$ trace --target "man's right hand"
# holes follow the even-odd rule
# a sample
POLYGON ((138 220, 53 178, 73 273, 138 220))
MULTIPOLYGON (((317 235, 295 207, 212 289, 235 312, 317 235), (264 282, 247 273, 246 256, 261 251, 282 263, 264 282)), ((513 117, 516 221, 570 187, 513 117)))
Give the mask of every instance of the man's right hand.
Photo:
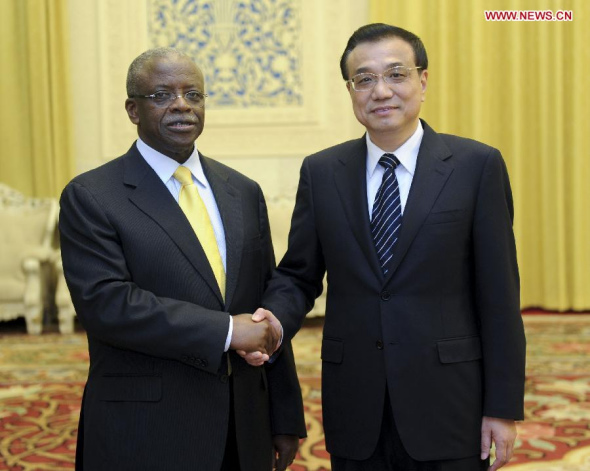
POLYGON ((271 324, 268 320, 256 322, 252 320, 252 314, 242 314, 233 316, 233 330, 230 345, 230 349, 239 350, 247 352, 260 352, 264 361, 268 361, 269 358, 275 350, 280 338, 280 334, 271 324))
POLYGON ((271 327, 274 332, 274 336, 279 339, 272 350, 267 353, 269 354, 259 351, 249 351, 241 349, 237 349, 237 353, 252 366, 260 366, 269 360, 271 355, 280 347, 282 339, 283 331, 280 321, 274 316, 272 312, 263 308, 258 308, 251 317, 254 322, 269 322, 271 327))

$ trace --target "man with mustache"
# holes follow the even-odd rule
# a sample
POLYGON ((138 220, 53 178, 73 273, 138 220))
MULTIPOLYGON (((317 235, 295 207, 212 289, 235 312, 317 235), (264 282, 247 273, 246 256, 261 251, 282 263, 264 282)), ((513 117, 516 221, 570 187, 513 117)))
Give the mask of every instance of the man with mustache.
POLYGON ((206 93, 203 74, 189 56, 171 48, 149 50, 137 57, 128 68, 126 109, 130 120, 137 126, 139 138, 123 156, 71 180, 61 196, 60 232, 64 272, 79 319, 87 331, 91 366, 80 415, 76 470, 148 470, 257 471, 284 470, 295 456, 299 438, 305 436, 302 401, 290 344, 284 341, 281 354, 267 367, 252 367, 235 353, 236 349, 272 354, 280 340, 281 330, 267 322, 254 323, 250 315, 261 303, 261 297, 275 264, 265 202, 259 185, 234 170, 199 153, 196 142, 204 127, 206 93))

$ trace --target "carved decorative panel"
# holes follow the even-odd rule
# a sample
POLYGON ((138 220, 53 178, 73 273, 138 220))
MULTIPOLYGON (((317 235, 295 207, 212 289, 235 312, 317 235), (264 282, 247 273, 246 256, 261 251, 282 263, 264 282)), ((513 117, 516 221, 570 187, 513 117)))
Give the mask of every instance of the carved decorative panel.
POLYGON ((300 0, 177 0, 150 0, 148 4, 148 23, 149 39, 152 46, 173 46, 192 56, 200 66, 205 76, 209 97, 207 106, 212 109, 261 107, 265 108, 292 107, 302 106, 304 98, 301 73, 302 59, 302 6, 300 0))
POLYGON ((92 168, 125 152, 137 136, 136 127, 130 123, 124 108, 126 96, 125 81, 128 66, 137 55, 153 46, 175 46, 192 55, 206 76, 207 103, 205 130, 198 140, 198 147, 205 154, 223 161, 261 182, 271 197, 293 196, 301 160, 305 155, 362 134, 351 110, 350 99, 338 67, 340 55, 351 32, 367 20, 368 0, 346 3, 335 0, 86 0, 82 2, 70 2, 73 72, 74 126, 77 166, 80 170, 92 168))

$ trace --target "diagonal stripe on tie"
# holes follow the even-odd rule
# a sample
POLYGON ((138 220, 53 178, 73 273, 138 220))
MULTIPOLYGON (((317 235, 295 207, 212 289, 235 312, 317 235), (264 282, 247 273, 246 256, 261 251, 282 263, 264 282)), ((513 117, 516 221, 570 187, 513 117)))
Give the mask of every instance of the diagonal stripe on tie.
POLYGON ((393 248, 396 242, 397 242, 402 220, 401 205, 398 182, 395 173, 395 169, 400 163, 398 159, 392 154, 385 154, 379 159, 379 164, 385 168, 384 174, 374 202, 371 221, 371 230, 380 264, 384 274, 387 274, 387 265, 393 255, 393 248))
POLYGON ((387 215, 383 218, 377 218, 374 225, 379 225, 380 229, 374 235, 374 239, 377 243, 382 236, 385 230, 392 224, 399 220, 399 214, 396 214, 397 207, 393 207, 393 212, 392 209, 393 205, 389 205, 383 213, 387 215))
POLYGON ((206 207, 198 192, 198 190, 192 179, 191 171, 187 167, 179 166, 173 176, 182 184, 179 195, 179 204, 196 234, 208 260, 224 299, 225 295, 226 276, 222 259, 217 244, 213 227, 206 207))

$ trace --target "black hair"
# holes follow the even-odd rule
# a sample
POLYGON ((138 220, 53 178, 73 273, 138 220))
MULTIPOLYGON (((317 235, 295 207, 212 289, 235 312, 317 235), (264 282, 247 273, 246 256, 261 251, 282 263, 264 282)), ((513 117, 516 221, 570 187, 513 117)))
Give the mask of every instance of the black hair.
POLYGON ((347 60, 352 50, 362 43, 371 42, 376 42, 386 38, 394 37, 399 38, 410 44, 414 53, 416 66, 425 71, 428 67, 428 60, 426 51, 424 45, 418 36, 402 28, 381 23, 373 23, 361 27, 355 31, 349 39, 340 61, 340 67, 343 79, 348 80, 347 60))

